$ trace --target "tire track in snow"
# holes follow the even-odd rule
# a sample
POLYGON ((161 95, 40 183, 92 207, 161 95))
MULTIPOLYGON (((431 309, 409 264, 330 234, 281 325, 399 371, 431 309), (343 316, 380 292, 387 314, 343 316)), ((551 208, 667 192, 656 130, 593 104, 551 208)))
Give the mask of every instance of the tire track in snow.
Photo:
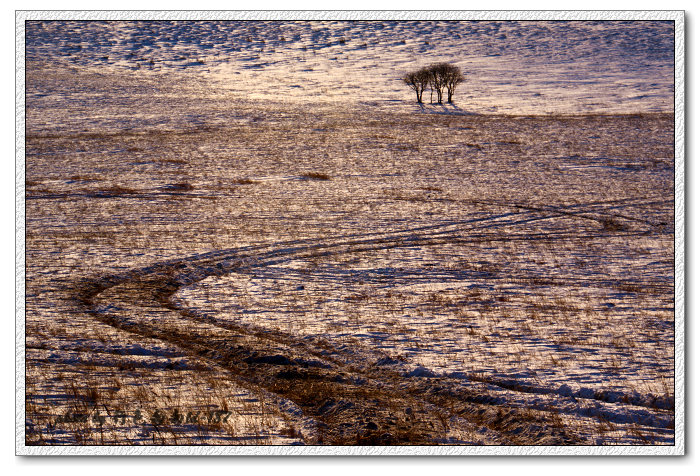
MULTIPOLYGON (((601 231, 584 235, 575 232, 503 234, 490 231, 564 216, 603 223, 611 217, 627 222, 621 235, 648 234, 656 224, 608 211, 622 207, 657 203, 643 200, 598 202, 560 207, 488 203, 492 206, 515 208, 519 211, 385 232, 350 234, 324 240, 304 239, 222 250, 169 260, 116 275, 110 275, 77 284, 77 298, 95 318, 121 330, 165 341, 225 369, 236 380, 264 389, 294 402, 318 425, 314 442, 342 444, 355 443, 371 444, 428 443, 440 440, 445 431, 443 418, 457 416, 447 408, 457 408, 472 421, 482 405, 501 408, 505 402, 464 390, 454 391, 437 390, 446 379, 409 379, 392 369, 375 365, 383 359, 378 351, 370 360, 367 353, 341 347, 320 338, 308 340, 277 331, 262 330, 234 323, 216 323, 192 310, 177 307, 170 299, 179 289, 209 277, 242 272, 299 259, 320 258, 342 254, 451 243, 518 239, 545 240, 605 236, 601 231), (420 420, 395 417, 399 408, 413 408, 410 415, 421 415, 420 420)), ((523 415, 514 405, 509 415, 479 420, 474 424, 488 427, 494 441, 506 443, 534 441, 556 444, 576 442, 576 438, 541 421, 533 427, 531 417, 523 415)))

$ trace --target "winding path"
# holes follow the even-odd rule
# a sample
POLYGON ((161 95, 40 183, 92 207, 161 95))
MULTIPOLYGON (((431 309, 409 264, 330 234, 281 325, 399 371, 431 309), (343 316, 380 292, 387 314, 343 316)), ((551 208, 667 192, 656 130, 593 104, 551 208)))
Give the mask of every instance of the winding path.
MULTIPOLYGON (((98 320, 126 332, 167 342, 220 368, 239 383, 264 389, 294 402, 316 425, 315 435, 307 435, 307 442, 325 444, 429 444, 447 441, 448 428, 479 429, 489 434, 489 441, 506 444, 574 444, 580 441, 564 427, 464 385, 455 385, 449 377, 407 379, 397 366, 383 365, 387 357, 375 350, 348 349, 319 336, 307 338, 241 324, 234 321, 220 322, 178 305, 171 298, 180 288, 213 276, 245 272, 294 260, 406 247, 422 247, 442 244, 508 240, 556 240, 602 236, 613 223, 616 235, 637 235, 652 233, 662 225, 619 213, 624 207, 658 205, 661 201, 639 200, 588 203, 563 207, 489 203, 505 212, 463 221, 454 221, 393 231, 345 235, 325 240, 293 240, 264 245, 228 249, 164 261, 145 267, 76 283, 75 296, 88 312, 98 320), (600 230, 589 228, 587 236, 573 230, 548 233, 501 233, 500 228, 562 217, 600 223, 600 230)), ((531 390, 511 387, 515 392, 531 390)))

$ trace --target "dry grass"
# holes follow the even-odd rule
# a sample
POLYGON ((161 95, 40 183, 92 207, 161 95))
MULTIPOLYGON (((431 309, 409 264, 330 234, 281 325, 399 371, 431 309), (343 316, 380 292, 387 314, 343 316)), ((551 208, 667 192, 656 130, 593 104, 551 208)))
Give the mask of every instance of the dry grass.
POLYGON ((259 183, 260 182, 251 179, 245 178, 240 178, 238 179, 234 179, 233 182, 236 185, 250 185, 259 183))
POLYGON ((311 172, 303 174, 302 173, 301 177, 308 180, 315 180, 326 181, 331 180, 331 176, 325 173, 317 172, 311 172))
MULTIPOLYGON (((645 117, 635 127, 660 127, 662 131, 639 143, 585 142, 578 138, 609 129, 617 137, 632 137, 621 118, 498 118, 474 116, 391 115, 320 109, 311 128, 302 111, 241 106, 236 114, 260 120, 217 128, 130 134, 30 135, 27 146, 28 186, 41 186, 58 198, 27 199, 27 441, 33 444, 189 444, 311 443, 328 444, 571 444, 668 442, 658 431, 572 413, 569 401, 555 393, 564 381, 575 389, 595 386, 583 378, 600 379, 596 390, 618 390, 632 399, 635 392, 660 396, 654 415, 670 426, 673 419, 661 396, 673 396, 672 323, 672 234, 596 209, 588 214, 603 221, 548 212, 553 207, 672 194, 672 181, 652 166, 621 175, 570 173, 558 168, 564 156, 661 158, 673 153, 668 117, 645 117), (112 420, 56 422, 65 412, 80 413, 102 405, 113 415, 139 408, 149 418, 161 411, 168 419, 139 426, 112 420), (101 198, 65 181, 65 177, 100 177, 101 198), (233 412, 229 418, 187 422, 187 415, 214 409, 233 412), (419 143, 398 146, 409 132, 431 127, 419 143), (296 180, 299 170, 330 170, 302 175, 306 179, 330 182, 318 187, 296 180), (405 377, 419 365, 434 372, 436 377, 405 377), (165 194, 163 188, 180 191, 205 191, 212 199, 203 201, 198 193, 165 194), (90 160, 75 160, 75 144, 88 151, 90 160), (249 178, 266 176, 265 186, 231 187, 259 183, 249 178), (142 165, 123 167, 138 153, 142 165), (388 355, 393 365, 374 365, 388 355), (285 404, 302 412, 284 411, 285 404)), ((670 221, 671 205, 619 209, 654 223, 670 221)), ((596 401, 607 411, 614 407, 600 394, 577 405, 596 401)))

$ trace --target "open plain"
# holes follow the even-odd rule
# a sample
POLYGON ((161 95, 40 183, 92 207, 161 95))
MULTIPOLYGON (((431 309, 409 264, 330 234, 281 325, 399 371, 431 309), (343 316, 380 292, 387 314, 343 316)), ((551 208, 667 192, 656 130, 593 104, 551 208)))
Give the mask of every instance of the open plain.
MULTIPOLYGON (((49 22, 27 23, 26 104, 26 443, 50 445, 414 444, 419 445, 674 445, 674 118, 662 79, 629 103, 615 97, 632 83, 612 74, 617 91, 599 94, 603 105, 583 107, 564 93, 541 114, 541 97, 520 101, 496 88, 490 105, 482 95, 471 104, 469 80, 457 90, 455 104, 417 104, 401 83, 382 93, 389 76, 416 59, 403 49, 431 57, 422 38, 412 43, 406 24, 385 22, 403 34, 343 23, 281 26, 279 31, 235 23, 240 48, 210 57, 219 45, 179 39, 201 53, 196 60, 172 46, 147 43, 128 49, 120 41, 147 26, 113 23, 65 27, 49 22), (351 86, 383 56, 396 61, 383 68, 358 98, 351 86), (330 66, 344 58, 358 70, 344 77, 330 66), (295 92, 308 76, 319 96, 295 92), (225 82, 239 66, 242 80, 225 82), (84 28, 81 46, 70 34, 84 28)), ((457 44, 451 23, 429 30, 457 44)), ((478 70, 486 53, 476 52, 472 65, 478 70)), ((442 47, 438 60, 448 59, 450 50, 442 47)), ((557 73, 571 67, 564 57, 557 73)))

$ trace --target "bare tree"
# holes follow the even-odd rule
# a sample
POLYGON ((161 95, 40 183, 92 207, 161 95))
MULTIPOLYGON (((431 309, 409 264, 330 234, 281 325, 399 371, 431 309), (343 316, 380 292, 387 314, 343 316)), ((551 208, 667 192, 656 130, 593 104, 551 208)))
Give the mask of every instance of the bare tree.
POLYGON ((408 73, 404 76, 403 81, 416 92, 416 96, 419 103, 422 103, 422 93, 429 85, 431 89, 431 104, 432 102, 432 91, 437 92, 437 103, 442 105, 445 89, 447 92, 447 102, 452 103, 456 86, 464 81, 464 77, 459 68, 448 63, 436 63, 417 71, 408 73))
POLYGON ((437 103, 442 105, 443 91, 445 87, 444 80, 442 72, 442 64, 433 64, 426 69, 429 79, 431 88, 436 91, 437 95, 437 103))
POLYGON ((404 83, 413 89, 416 93, 418 103, 422 103, 422 95, 429 83, 430 79, 425 69, 421 69, 421 70, 414 72, 407 73, 403 78, 404 83))
POLYGON ((448 64, 444 64, 442 67, 442 74, 444 79, 444 83, 448 94, 447 102, 451 104, 453 101, 453 97, 456 86, 464 81, 465 79, 460 69, 453 65, 448 64))

